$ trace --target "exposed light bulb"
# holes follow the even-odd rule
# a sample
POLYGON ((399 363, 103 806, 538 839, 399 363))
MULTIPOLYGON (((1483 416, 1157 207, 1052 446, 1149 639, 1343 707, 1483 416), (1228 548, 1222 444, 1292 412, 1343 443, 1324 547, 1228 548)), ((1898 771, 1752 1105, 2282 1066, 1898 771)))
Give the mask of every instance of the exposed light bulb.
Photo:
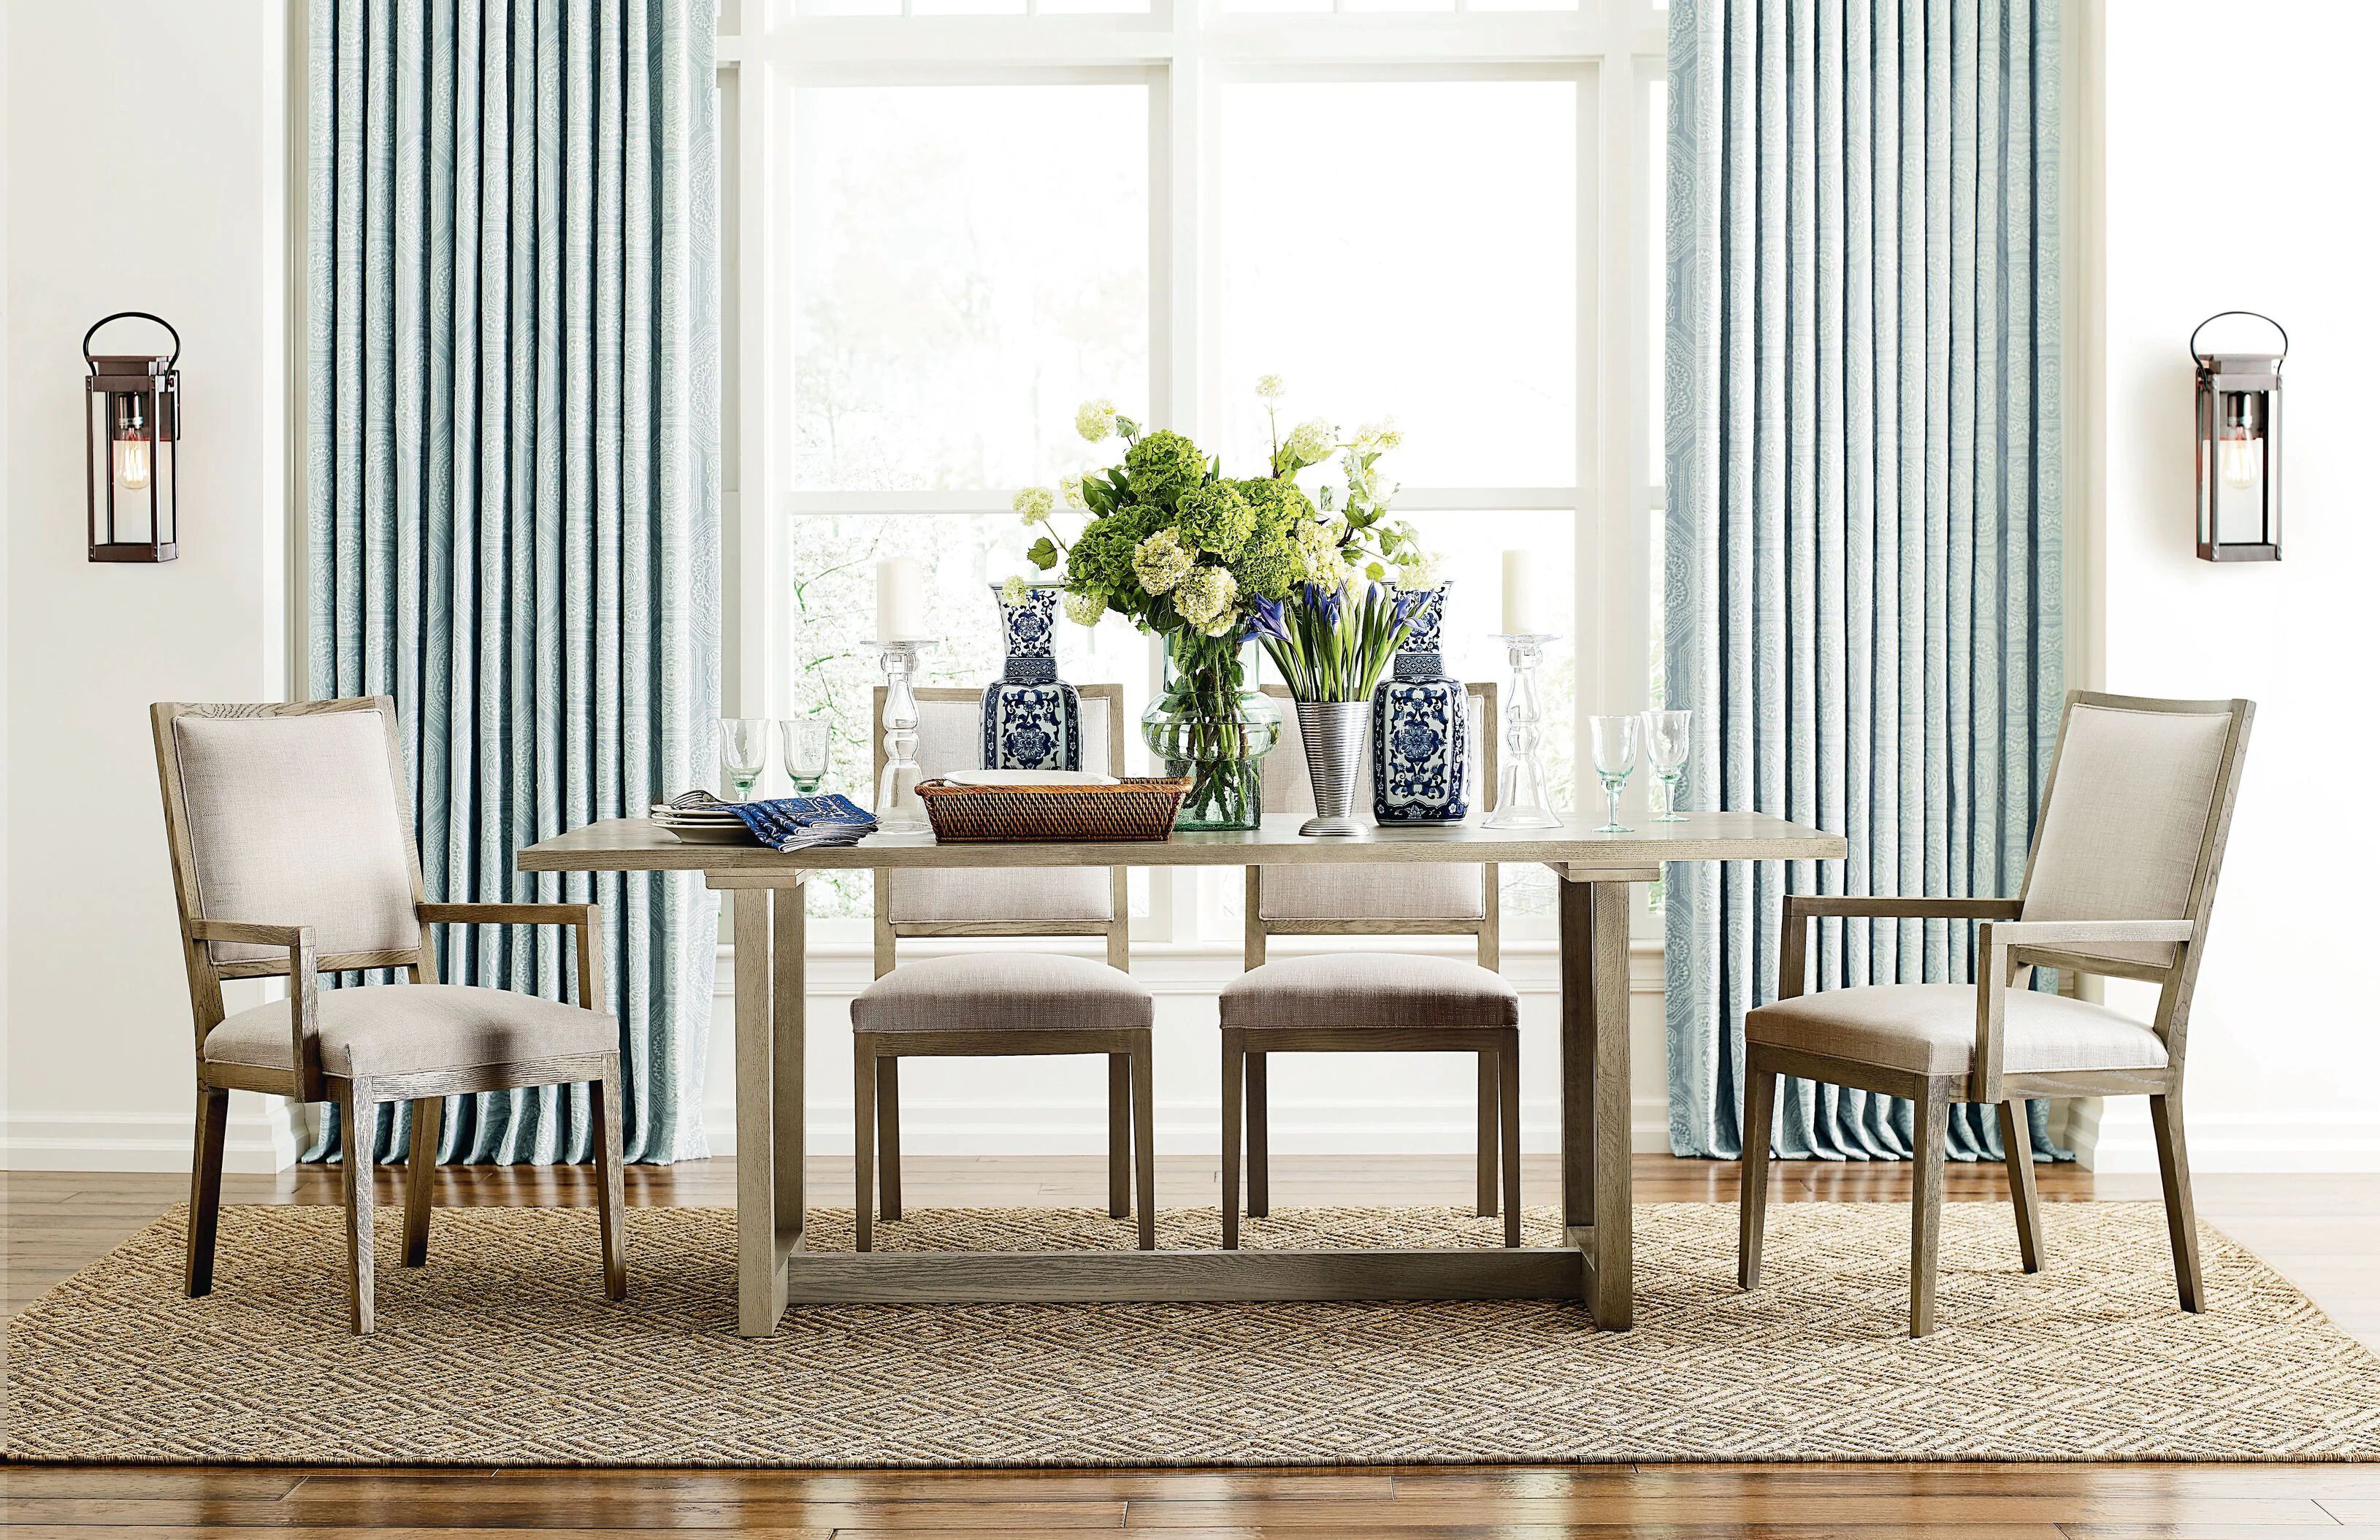
POLYGON ((144 438, 118 438, 113 443, 115 472, 117 485, 129 492, 144 491, 149 487, 151 475, 150 444, 144 438))
POLYGON ((2217 447, 2217 473, 2225 485, 2236 491, 2244 491, 2256 487, 2262 480, 2263 444, 2261 440, 2252 436, 2243 425, 2225 429, 2217 447))

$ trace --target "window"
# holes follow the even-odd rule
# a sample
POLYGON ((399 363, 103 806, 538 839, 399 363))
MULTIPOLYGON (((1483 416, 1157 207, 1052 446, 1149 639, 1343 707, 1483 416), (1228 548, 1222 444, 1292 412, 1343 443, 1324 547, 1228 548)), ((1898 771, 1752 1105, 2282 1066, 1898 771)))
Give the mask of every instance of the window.
MULTIPOLYGON (((1557 786, 1571 794, 1583 713, 1643 707, 1658 681, 1658 341, 1659 79, 1666 13, 1643 0, 733 0, 722 24, 728 346, 729 689, 740 712, 828 715, 837 723, 837 784, 864 789, 872 748, 869 567, 882 552, 925 555, 937 632, 927 683, 980 685, 997 664, 991 583, 1024 567, 1028 537, 1008 507, 1014 490, 1111 461, 1072 433, 1075 406, 1099 395, 1245 466, 1263 453, 1257 376, 1285 375, 1290 419, 1398 420, 1397 506, 1444 555, 1455 587, 1449 661, 1462 677, 1507 683, 1496 626, 1500 550, 1538 552, 1545 623, 1560 632, 1547 674, 1557 786)), ((1236 945, 1234 874, 1176 872, 1140 881, 1144 939, 1236 945)), ((1062 627, 1062 669, 1078 682, 1122 681, 1135 719, 1158 673, 1154 646, 1111 619, 1094 631, 1062 627)), ((1553 898, 1542 873, 1508 875, 1509 940, 1525 947, 1553 898)), ((867 884, 848 882, 813 913, 864 915, 867 884)))

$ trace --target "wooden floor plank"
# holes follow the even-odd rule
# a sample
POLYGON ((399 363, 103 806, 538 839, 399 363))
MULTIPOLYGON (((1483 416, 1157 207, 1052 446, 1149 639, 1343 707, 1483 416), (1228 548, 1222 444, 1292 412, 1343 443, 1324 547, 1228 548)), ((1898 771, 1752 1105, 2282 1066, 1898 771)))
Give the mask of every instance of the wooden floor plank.
MULTIPOLYGON (((1751 1491, 1736 1495, 1502 1499, 1494 1504, 1499 1522, 1548 1525, 1677 1523, 1860 1524, 1908 1528, 1927 1524, 2055 1525, 2066 1522, 2155 1522, 2326 1527, 2340 1522, 2310 1498, 2038 1497, 1960 1495, 1933 1498, 1864 1496, 1849 1499, 1828 1495, 1772 1496, 1751 1491)), ((1479 1522, 1479 1502, 1422 1497, 1380 1503, 1133 1502, 1126 1510, 1127 1529, 1166 1530, 1179 1527, 1294 1529, 1316 1525, 1340 1525, 1385 1533, 1420 1526, 1454 1527, 1479 1522)))

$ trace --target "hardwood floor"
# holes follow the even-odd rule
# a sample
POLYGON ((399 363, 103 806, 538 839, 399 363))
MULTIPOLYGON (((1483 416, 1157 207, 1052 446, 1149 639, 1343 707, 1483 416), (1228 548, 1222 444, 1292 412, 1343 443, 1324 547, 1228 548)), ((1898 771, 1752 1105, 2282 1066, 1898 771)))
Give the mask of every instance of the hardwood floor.
MULTIPOLYGON (((779 1540, 839 1540, 931 1530, 939 1540, 1107 1529, 1163 1530, 1171 1540, 1549 1540, 1639 1534, 1675 1540, 1800 1540, 1803 1537, 1938 1535, 1963 1540, 2209 1540, 2286 1535, 2380 1540, 2380 1465, 1864 1465, 871 1473, 309 1470, 16 1467, 0 1473, 8 1535, 81 1540, 147 1534, 245 1540, 632 1534, 689 1528, 779 1540)), ((2201 1216, 2272 1261, 2366 1344, 2380 1352, 2380 1176, 2201 1177, 2201 1216)), ((0 1173, 6 1308, 10 1315, 183 1198, 187 1179, 164 1174, 0 1173)), ((1103 1202, 1105 1177, 1098 1158, 908 1158, 905 1193, 911 1206, 1103 1202)), ((1275 1158, 1275 1202, 1463 1202, 1473 1191, 1467 1158, 1275 1158)), ((440 1204, 544 1205, 590 1202, 582 1169, 445 1169, 438 1174, 440 1204)), ((1905 1200, 1907 1168, 1786 1162, 1775 1167, 1775 1202, 1905 1200)), ((630 1203, 726 1206, 733 1201, 732 1160, 628 1170, 630 1203)), ((1640 1156, 1636 1189, 1646 1201, 1732 1201, 1733 1165, 1640 1156)), ((314 1169, 225 1181, 228 1203, 334 1202, 338 1171, 314 1169)), ((2045 1201, 2155 1197, 2155 1177, 2103 1177, 2066 1166, 2041 1170, 2045 1201)), ((1213 1203, 1218 1163, 1188 1158, 1160 1160, 1160 1205, 1213 1203)), ((1947 1182, 1951 1201, 2007 1201, 1998 1169, 1953 1165, 1947 1182)), ((832 1201, 849 1191, 848 1158, 811 1161, 812 1191, 832 1201)), ((1523 1177, 1529 1201, 1550 1202, 1559 1178, 1551 1158, 1530 1158, 1523 1177)), ((396 1202, 403 1170, 382 1168, 382 1201, 396 1202)))

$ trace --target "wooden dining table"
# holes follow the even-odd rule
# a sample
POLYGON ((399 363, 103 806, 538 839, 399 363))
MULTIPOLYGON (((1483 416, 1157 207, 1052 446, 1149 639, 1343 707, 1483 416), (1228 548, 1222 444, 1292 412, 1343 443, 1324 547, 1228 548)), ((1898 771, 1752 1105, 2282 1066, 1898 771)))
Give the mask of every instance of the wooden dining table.
POLYGON ((645 819, 607 819, 529 845, 516 858, 523 871, 694 871, 728 895, 733 912, 737 1141, 738 1333, 772 1335, 790 1304, 1000 1301, 1229 1301, 1544 1298, 1583 1299, 1599 1329, 1626 1330, 1633 1324, 1628 972, 1629 884, 1655 880, 1667 862, 1839 858, 1847 853, 1843 837, 1757 813, 1708 811, 1608 834, 1575 816, 1555 828, 1520 831, 1462 826, 1370 830, 1363 839, 1302 839, 1297 816, 1268 816, 1256 831, 1178 832, 1159 843, 938 843, 929 835, 872 835, 855 846, 780 853, 758 844, 686 843, 645 819), (1561 1244, 1514 1248, 1104 1251, 812 1251, 806 1245, 806 881, 812 872, 899 867, 992 869, 1067 867, 1242 867, 1339 864, 1543 863, 1559 875, 1561 1244))

